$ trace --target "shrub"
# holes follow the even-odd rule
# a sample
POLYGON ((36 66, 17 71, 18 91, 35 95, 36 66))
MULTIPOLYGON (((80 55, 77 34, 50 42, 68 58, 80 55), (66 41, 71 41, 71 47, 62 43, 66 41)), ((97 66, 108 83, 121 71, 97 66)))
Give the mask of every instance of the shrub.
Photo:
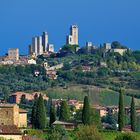
POLYGON ((115 140, 138 140, 137 136, 133 134, 123 134, 119 136, 117 136, 115 140))
POLYGON ((76 140, 101 140, 101 138, 102 140, 101 135, 95 126, 91 125, 82 125, 78 127, 78 131, 76 133, 76 140))

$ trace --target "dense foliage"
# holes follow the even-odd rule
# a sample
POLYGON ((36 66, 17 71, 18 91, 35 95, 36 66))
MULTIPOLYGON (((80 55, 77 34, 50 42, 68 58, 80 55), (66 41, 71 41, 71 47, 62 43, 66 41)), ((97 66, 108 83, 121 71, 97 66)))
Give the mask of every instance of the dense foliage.
POLYGON ((78 131, 76 133, 76 139, 79 140, 102 140, 101 134, 100 134, 95 126, 89 125, 90 126, 86 125, 82 126, 84 125, 78 127, 78 131))
POLYGON ((122 130, 125 124, 124 123, 124 114, 125 116, 124 111, 124 96, 123 98, 124 94, 123 96, 124 93, 122 89, 120 90, 119 103, 119 108, 118 117, 119 131, 123 131, 122 130))
POLYGON ((114 140, 138 140, 138 139, 135 135, 131 134, 123 134, 119 136, 114 140))
POLYGON ((88 96, 85 96, 84 100, 84 104, 82 114, 82 120, 83 124, 86 124, 84 125, 89 124, 90 124, 90 106, 88 96))
POLYGON ((136 131, 136 115, 135 104, 134 97, 132 97, 131 106, 131 118, 130 116, 131 120, 131 127, 132 131, 136 131))
POLYGON ((70 113, 69 106, 68 106, 66 101, 62 101, 61 104, 60 109, 60 113, 59 120, 64 121, 68 121, 70 118, 70 113))
POLYGON ((40 129, 45 129, 47 124, 46 115, 46 109, 42 95, 40 93, 40 96, 35 100, 32 110, 32 116, 31 120, 33 128, 40 129))

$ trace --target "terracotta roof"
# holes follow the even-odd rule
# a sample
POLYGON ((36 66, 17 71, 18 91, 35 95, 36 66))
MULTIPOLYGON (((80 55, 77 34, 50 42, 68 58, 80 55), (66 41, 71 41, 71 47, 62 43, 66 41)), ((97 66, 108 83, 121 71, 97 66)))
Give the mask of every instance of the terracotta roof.
POLYGON ((0 125, 0 134, 7 135, 21 135, 21 131, 14 125, 0 125))
POLYGON ((126 125, 123 129, 123 131, 129 132, 133 130, 131 130, 131 125, 126 125))
POLYGON ((16 92, 14 93, 10 94, 12 95, 22 95, 27 93, 24 92, 16 92))
POLYGON ((56 121, 52 124, 55 125, 76 125, 73 123, 60 121, 56 121))
POLYGON ((8 104, 2 103, 1 105, 0 103, 0 107, 13 107, 17 104, 8 104))
POLYGON ((25 110, 20 108, 19 111, 19 113, 26 113, 29 112, 25 110))
POLYGON ((23 135, 22 140, 43 140, 43 139, 35 137, 29 136, 24 136, 23 135))

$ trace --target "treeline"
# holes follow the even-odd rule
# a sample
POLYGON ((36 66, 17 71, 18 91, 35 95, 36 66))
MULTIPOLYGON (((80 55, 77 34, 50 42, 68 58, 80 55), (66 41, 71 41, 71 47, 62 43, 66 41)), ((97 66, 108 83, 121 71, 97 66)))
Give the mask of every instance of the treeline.
POLYGON ((43 90, 47 89, 48 85, 49 81, 50 82, 48 78, 46 77, 46 73, 44 67, 43 67, 39 65, 26 65, 24 66, 20 65, 16 66, 12 65, 5 65, 7 66, 2 65, 1 67, 0 65, 0 93, 2 93, 2 89, 5 87, 9 89, 9 90, 13 92, 16 91, 24 91, 31 90, 36 91, 43 90), (35 71, 39 71, 39 75, 37 76, 35 76, 35 71))

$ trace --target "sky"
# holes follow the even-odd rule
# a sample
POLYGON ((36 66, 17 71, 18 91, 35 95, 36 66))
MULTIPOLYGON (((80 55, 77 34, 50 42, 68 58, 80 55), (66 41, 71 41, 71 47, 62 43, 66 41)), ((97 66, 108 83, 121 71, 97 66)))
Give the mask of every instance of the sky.
POLYGON ((20 54, 28 54, 28 45, 31 44, 32 38, 37 35, 41 35, 43 31, 48 32, 49 36, 49 43, 55 44, 55 50, 58 50, 66 41, 66 37, 69 33, 69 28, 71 24, 77 24, 79 28, 79 42, 80 46, 84 46, 87 41, 92 41, 96 45, 106 42, 118 41, 132 49, 136 50, 140 49, 139 43, 140 39, 140 0, 0 0, 0 55, 7 53, 8 48, 20 48, 20 54))

